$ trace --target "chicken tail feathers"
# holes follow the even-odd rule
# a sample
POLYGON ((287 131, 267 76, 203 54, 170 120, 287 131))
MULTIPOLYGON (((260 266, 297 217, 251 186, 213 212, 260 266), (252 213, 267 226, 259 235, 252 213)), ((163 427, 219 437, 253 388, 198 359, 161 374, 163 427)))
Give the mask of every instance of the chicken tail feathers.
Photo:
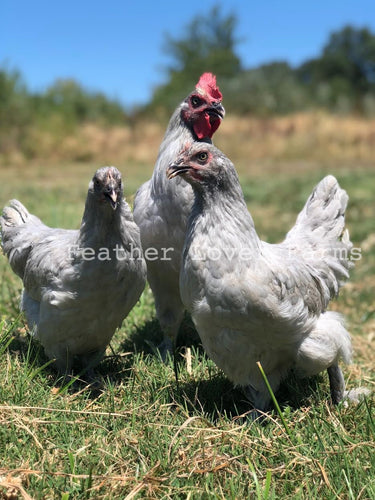
POLYGON ((303 255, 306 260, 312 264, 315 269, 319 270, 319 275, 329 289, 329 293, 331 297, 336 295, 343 281, 349 277, 349 270, 353 265, 351 258, 352 243, 349 237, 349 233, 345 226, 345 213, 348 201, 348 196, 345 190, 341 189, 335 177, 328 175, 314 188, 303 209, 298 216, 295 226, 288 233, 283 243, 292 251, 303 255))
POLYGON ((303 339, 298 349, 296 357, 296 368, 297 372, 300 376, 307 377, 315 375, 332 366, 336 366, 341 359, 347 364, 351 362, 352 356, 352 348, 350 336, 345 327, 343 317, 336 312, 328 311, 319 317, 314 329, 303 339))
POLYGON ((41 221, 36 217, 28 212, 28 210, 17 200, 11 200, 8 206, 3 209, 3 213, 0 218, 1 240, 1 244, 4 252, 7 256, 14 272, 23 279, 25 265, 30 251, 32 247, 33 234, 35 225, 42 225, 41 221))
POLYGON ((4 233, 7 227, 15 227, 23 224, 27 222, 30 216, 30 214, 24 205, 17 200, 14 199, 9 202, 9 205, 4 208, 2 216, 0 219, 1 229, 2 233, 4 233))
POLYGON ((310 195, 303 209, 298 216, 296 224, 287 237, 297 231, 306 235, 310 233, 316 237, 333 241, 339 239, 343 234, 345 223, 345 213, 348 201, 348 196, 345 190, 341 189, 335 177, 329 175, 322 179, 310 195))

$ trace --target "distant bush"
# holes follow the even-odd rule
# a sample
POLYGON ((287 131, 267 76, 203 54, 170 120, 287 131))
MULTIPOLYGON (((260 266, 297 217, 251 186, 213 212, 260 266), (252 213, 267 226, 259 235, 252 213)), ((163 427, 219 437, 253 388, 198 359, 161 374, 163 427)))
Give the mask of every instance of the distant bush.
POLYGON ((251 113, 256 115, 263 116, 288 113, 308 107, 308 95, 306 90, 300 83, 295 72, 287 62, 275 62, 269 64, 263 65, 253 69, 243 71, 234 77, 220 81, 220 87, 223 91, 226 108, 233 113, 243 115, 251 113))
POLYGON ((3 66, 0 70, 0 155, 6 155, 10 152, 16 150, 21 151, 27 157, 37 156, 38 148, 34 141, 35 136, 38 136, 38 131, 46 131, 58 138, 73 132, 79 126, 86 123, 93 123, 104 126, 124 124, 128 123, 129 117, 120 103, 109 99, 102 93, 88 91, 75 81, 71 79, 65 80, 58 80, 43 93, 33 93, 28 90, 20 72, 3 66))
POLYGON ((0 153, 6 153, 12 150, 16 146, 22 147, 27 130, 32 121, 32 113, 30 97, 20 72, 16 70, 5 69, 0 69, 0 153))

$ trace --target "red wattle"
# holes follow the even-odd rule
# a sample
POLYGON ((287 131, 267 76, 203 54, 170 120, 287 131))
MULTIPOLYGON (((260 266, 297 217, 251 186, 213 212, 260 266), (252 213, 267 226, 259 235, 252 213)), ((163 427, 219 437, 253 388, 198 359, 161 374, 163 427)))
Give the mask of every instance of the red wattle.
POLYGON ((194 131, 198 139, 202 139, 207 137, 211 138, 214 133, 220 125, 220 119, 216 119, 211 122, 210 117, 206 112, 193 124, 194 131))

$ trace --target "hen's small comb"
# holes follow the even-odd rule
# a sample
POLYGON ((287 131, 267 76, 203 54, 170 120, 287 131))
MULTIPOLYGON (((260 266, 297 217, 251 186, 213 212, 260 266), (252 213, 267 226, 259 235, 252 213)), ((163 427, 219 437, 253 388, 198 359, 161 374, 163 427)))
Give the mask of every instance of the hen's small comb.
POLYGON ((192 145, 193 144, 189 142, 185 142, 183 147, 180 152, 181 153, 183 153, 187 151, 192 145))
POLYGON ((196 86, 196 90, 208 95, 215 100, 222 100, 222 95, 216 83, 216 76, 211 73, 203 73, 200 78, 196 86))

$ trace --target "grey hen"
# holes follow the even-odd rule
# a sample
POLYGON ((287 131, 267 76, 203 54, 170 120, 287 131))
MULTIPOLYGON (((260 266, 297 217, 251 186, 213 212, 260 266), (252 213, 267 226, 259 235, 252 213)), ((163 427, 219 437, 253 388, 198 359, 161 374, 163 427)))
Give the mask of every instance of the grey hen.
POLYGON ((99 168, 90 183, 80 230, 55 229, 46 226, 17 200, 12 200, 0 219, 3 249, 13 270, 23 281, 24 288, 21 299, 21 308, 25 313, 30 329, 43 346, 46 354, 51 359, 56 359, 56 368, 64 374, 72 371, 74 358, 78 357, 81 366, 90 368, 99 362, 116 329, 136 303, 144 288, 146 277, 146 267, 141 249, 139 231, 135 223, 130 209, 123 196, 121 173, 114 167, 99 168))
MULTIPOLYGON (((184 250, 180 281, 182 300, 193 319, 206 352, 234 384, 243 387, 248 398, 256 409, 263 411, 269 407, 270 397, 257 365, 260 360, 274 392, 292 368, 301 377, 310 376, 328 369, 332 400, 337 403, 347 395, 339 360, 350 361, 352 352, 350 337, 339 314, 325 311, 330 299, 336 295, 343 279, 348 277, 352 244, 344 227, 344 216, 348 198, 333 176, 325 177, 312 192, 294 227, 281 244, 267 244, 258 238, 251 215, 247 209, 236 171, 229 159, 212 145, 196 143, 182 152, 168 170, 168 177, 173 178, 180 175, 194 187, 195 201, 189 221, 184 250)), ((354 400, 356 393, 351 391, 354 400)))
POLYGON ((187 220, 190 213, 194 198, 192 189, 184 180, 179 179, 174 183, 168 183, 166 177, 166 169, 186 142, 199 141, 209 142, 220 124, 225 112, 221 102, 222 96, 216 84, 216 77, 210 73, 204 73, 200 78, 194 91, 177 107, 172 116, 159 151, 152 178, 140 187, 136 195, 134 205, 134 218, 140 229, 142 244, 145 254, 147 265, 148 280, 155 299, 156 314, 164 334, 164 341, 159 348, 164 359, 175 342, 184 311, 179 292, 179 275, 182 249, 184 243, 187 220))

